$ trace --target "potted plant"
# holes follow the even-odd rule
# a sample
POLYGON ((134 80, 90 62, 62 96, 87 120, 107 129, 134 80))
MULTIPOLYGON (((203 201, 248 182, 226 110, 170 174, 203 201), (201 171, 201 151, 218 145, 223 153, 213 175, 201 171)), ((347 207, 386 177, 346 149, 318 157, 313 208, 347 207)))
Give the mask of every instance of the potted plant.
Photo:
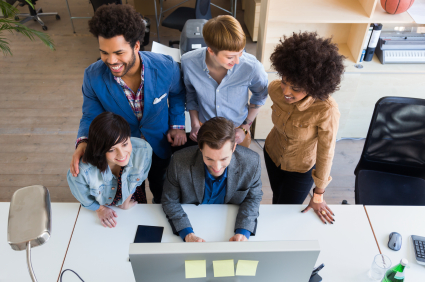
MULTIPOLYGON (((52 50, 56 50, 53 42, 49 35, 43 32, 34 30, 29 28, 14 20, 16 14, 20 13, 16 8, 8 3, 4 0, 0 0, 0 9, 4 17, 0 18, 0 49, 4 55, 12 55, 9 45, 8 39, 3 37, 2 33, 5 31, 8 31, 12 33, 17 32, 21 33, 27 37, 32 41, 37 37, 47 46, 52 50)), ((33 6, 30 0, 25 0, 29 5, 33 6)))

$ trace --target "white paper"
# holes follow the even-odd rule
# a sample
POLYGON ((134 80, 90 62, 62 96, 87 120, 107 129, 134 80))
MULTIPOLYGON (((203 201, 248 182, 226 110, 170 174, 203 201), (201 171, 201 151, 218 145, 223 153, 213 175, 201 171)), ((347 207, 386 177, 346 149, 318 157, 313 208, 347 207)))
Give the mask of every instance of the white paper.
POLYGON ((415 1, 411 7, 407 11, 417 24, 425 24, 425 0, 415 0, 415 1))
POLYGON ((180 49, 172 48, 153 41, 151 52, 167 55, 170 55, 175 61, 180 63, 180 49))

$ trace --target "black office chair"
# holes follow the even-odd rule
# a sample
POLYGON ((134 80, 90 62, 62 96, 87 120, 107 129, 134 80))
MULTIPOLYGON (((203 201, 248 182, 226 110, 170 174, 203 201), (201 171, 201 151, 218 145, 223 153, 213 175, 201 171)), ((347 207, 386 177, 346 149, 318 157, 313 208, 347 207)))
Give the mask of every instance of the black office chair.
POLYGON ((94 11, 95 12, 100 6, 110 4, 114 4, 112 3, 118 4, 122 4, 122 0, 90 0, 91 5, 92 4, 94 11))
POLYGON ((421 99, 396 97, 383 97, 376 103, 375 108, 360 160, 354 172, 356 176, 355 185, 355 204, 372 205, 425 205, 425 100, 421 99))
POLYGON ((187 20, 192 19, 204 19, 208 20, 212 18, 211 11, 210 0, 196 0, 195 8, 185 7, 180 7, 175 10, 166 18, 162 22, 162 26, 174 29, 178 29, 181 32, 187 20))
MULTIPOLYGON (((170 28, 179 30, 181 32, 187 20, 192 19, 204 19, 208 20, 212 18, 211 11, 211 0, 196 0, 195 8, 185 7, 180 7, 175 10, 166 18, 162 22, 162 26, 170 28)), ((161 20, 163 13, 175 7, 174 6, 162 12, 162 4, 164 0, 160 0, 160 9, 159 18, 155 13, 155 16, 157 23, 158 43, 159 41, 159 24, 158 19, 161 20)), ((179 43, 179 41, 170 41, 170 45, 179 43)), ((175 5, 177 6, 188 1, 187 0, 175 5)))
POLYGON ((53 12, 45 13, 43 12, 42 8, 35 10, 35 4, 37 0, 31 0, 32 5, 33 4, 34 8, 29 5, 28 4, 25 0, 7 0, 8 3, 12 5, 16 2, 18 1, 19 2, 19 6, 23 7, 24 5, 28 5, 30 14, 16 14, 15 16, 15 20, 18 21, 21 17, 25 17, 25 19, 21 20, 20 23, 23 24, 31 20, 37 21, 42 27, 42 28, 45 32, 48 28, 47 27, 41 19, 40 17, 47 16, 55 16, 56 20, 60 20, 60 17, 57 12, 53 12))

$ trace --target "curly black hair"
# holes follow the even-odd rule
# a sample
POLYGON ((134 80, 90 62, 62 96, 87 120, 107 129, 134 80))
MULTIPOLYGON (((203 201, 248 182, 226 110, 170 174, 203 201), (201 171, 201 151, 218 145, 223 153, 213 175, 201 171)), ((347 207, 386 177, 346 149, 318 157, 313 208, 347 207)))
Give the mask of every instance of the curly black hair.
POLYGON ((280 42, 276 47, 270 58, 273 67, 282 78, 305 91, 310 96, 316 99, 324 100, 328 99, 330 95, 339 89, 342 75, 344 71, 343 61, 345 57, 339 54, 337 45, 331 42, 331 38, 320 38, 316 32, 301 32, 297 34, 295 31, 291 37, 284 36, 280 42))
POLYGON ((123 4, 124 5, 110 4, 108 5, 103 5, 97 9, 93 17, 89 22, 89 31, 97 38, 101 36, 108 39, 116 36, 123 35, 125 39, 133 49, 138 40, 142 45, 145 32, 145 24, 140 15, 132 6, 123 4))

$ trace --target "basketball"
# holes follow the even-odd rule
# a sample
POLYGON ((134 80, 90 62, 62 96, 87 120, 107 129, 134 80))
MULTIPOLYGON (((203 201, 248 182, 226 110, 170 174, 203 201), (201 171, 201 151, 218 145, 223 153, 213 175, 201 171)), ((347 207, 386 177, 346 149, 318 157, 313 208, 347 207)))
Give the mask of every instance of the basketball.
POLYGON ((406 11, 411 7, 414 2, 414 0, 381 0, 381 4, 384 10, 389 13, 392 14, 398 14, 402 13, 406 11))

